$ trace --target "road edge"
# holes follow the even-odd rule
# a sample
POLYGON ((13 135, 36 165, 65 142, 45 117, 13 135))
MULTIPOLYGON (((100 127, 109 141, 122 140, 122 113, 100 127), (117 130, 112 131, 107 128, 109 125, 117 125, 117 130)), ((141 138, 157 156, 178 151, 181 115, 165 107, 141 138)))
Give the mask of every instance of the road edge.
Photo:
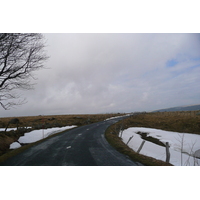
POLYGON ((164 162, 165 161, 158 160, 154 158, 150 157, 140 154, 137 153, 132 149, 125 144, 119 136, 114 133, 115 125, 119 122, 116 122, 107 128, 105 132, 105 137, 109 144, 113 147, 118 151, 123 154, 129 157, 132 161, 141 163, 142 164, 146 166, 173 166, 172 164, 164 162))
POLYGON ((40 143, 46 140, 56 136, 60 134, 71 130, 76 128, 78 127, 74 127, 74 128, 69 129, 59 132, 55 134, 51 135, 50 136, 45 138, 32 143, 27 144, 16 149, 13 149, 4 154, 0 156, 0 165, 7 160, 12 157, 15 156, 24 151, 27 149, 31 148, 31 147, 40 143))

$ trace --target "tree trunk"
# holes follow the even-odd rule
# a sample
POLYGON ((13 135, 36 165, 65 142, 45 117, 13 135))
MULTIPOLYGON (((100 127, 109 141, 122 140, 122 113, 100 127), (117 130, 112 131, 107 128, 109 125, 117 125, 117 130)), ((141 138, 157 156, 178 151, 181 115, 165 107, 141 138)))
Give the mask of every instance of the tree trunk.
POLYGON ((7 131, 7 127, 8 128, 10 123, 8 121, 8 123, 5 129, 5 133, 7 131))

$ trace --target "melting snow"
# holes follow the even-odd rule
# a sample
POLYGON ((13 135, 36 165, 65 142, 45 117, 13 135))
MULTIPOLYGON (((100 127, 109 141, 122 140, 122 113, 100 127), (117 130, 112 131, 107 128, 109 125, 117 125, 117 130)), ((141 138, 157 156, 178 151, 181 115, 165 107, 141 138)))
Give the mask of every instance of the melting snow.
MULTIPOLYGON (((127 143, 130 137, 134 136, 133 137, 127 145, 135 151, 137 151, 141 144, 143 140, 139 134, 137 134, 137 132, 141 132, 150 133, 147 135, 158 139, 165 144, 167 142, 169 143, 170 147, 170 163, 174 165, 180 166, 181 165, 200 165, 200 160, 196 158, 193 157, 194 153, 200 149, 200 135, 187 133, 183 133, 173 132, 156 129, 148 128, 137 127, 133 127, 127 129, 123 131, 122 138, 124 143, 127 143)), ((140 153, 141 154, 156 158, 157 159, 161 160, 166 161, 166 148, 148 141, 145 141, 145 143, 140 153)))
POLYGON ((10 149, 15 149, 20 147, 22 146, 18 143, 29 143, 35 142, 42 139, 54 134, 59 133, 57 132, 61 132, 68 129, 74 128, 77 126, 73 125, 71 126, 67 126, 59 128, 60 127, 52 128, 36 130, 30 131, 32 132, 25 133, 25 135, 20 137, 18 141, 20 142, 15 142, 10 145, 10 149))

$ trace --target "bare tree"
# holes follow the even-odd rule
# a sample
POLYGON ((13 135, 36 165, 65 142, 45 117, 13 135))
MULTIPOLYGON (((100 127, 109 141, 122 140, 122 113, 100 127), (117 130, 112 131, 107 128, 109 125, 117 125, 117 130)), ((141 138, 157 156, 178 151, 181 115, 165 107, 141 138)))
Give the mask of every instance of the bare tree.
POLYGON ((5 133, 6 132, 10 124, 16 124, 17 125, 17 129, 18 131, 18 127, 20 122, 18 118, 14 118, 10 120, 7 125, 5 129, 5 133))
POLYGON ((33 88, 33 84, 30 82, 30 78, 34 78, 33 76, 33 72, 42 68, 43 68, 43 62, 48 58, 44 52, 44 48, 43 35, 36 33, 0 33, 0 104, 4 109, 8 109, 13 106, 22 104, 23 102, 20 97, 16 92, 17 89, 24 89, 28 90, 33 88))

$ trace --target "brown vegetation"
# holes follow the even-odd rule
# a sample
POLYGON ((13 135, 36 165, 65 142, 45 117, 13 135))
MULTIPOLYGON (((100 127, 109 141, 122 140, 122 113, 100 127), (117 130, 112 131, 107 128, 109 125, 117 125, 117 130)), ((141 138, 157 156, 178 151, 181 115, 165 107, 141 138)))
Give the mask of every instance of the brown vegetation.
MULTIPOLYGON (((74 125, 80 126, 105 120, 106 119, 115 116, 119 116, 119 114, 98 114, 94 115, 65 115, 43 116, 36 116, 20 117, 16 118, 19 119, 19 129, 16 131, 0 131, 0 156, 12 150, 9 150, 10 144, 18 140, 20 136, 22 136, 27 132, 38 129, 43 129, 54 127, 58 127, 74 125), (30 128, 26 129, 28 128, 26 127, 32 127, 30 128)), ((5 128, 12 119, 12 118, 8 117, 10 118, 0 118, 0 128, 5 128)), ((16 127, 16 124, 9 124, 9 128, 13 128, 16 127)))
POLYGON ((124 127, 124 128, 133 127, 138 127, 155 128, 164 130, 169 131, 181 132, 190 133, 200 134, 200 118, 199 111, 185 111, 181 112, 163 112, 147 113, 136 115, 131 116, 131 117, 126 119, 123 121, 124 127))
POLYGON ((122 142, 122 139, 118 136, 120 130, 126 129, 130 127, 140 127, 153 128, 165 130, 169 131, 182 132, 200 134, 200 118, 199 111, 185 111, 183 112, 166 112, 146 113, 133 115, 113 125, 107 129, 106 133, 106 137, 110 144, 114 147, 119 151, 129 156, 133 160, 149 166, 154 165, 160 166, 167 165, 172 165, 162 161, 139 154, 135 152, 122 142))
MULTIPOLYGON (((154 128, 171 131, 193 133, 200 134, 200 111, 186 111, 184 112, 167 112, 145 113, 141 114, 133 115, 113 125, 107 129, 106 134, 106 138, 110 144, 116 148, 120 152, 129 156, 132 160, 137 161, 145 165, 152 166, 167 166, 171 164, 149 157, 139 154, 133 151, 133 150, 123 143, 121 139, 118 135, 120 130, 126 129, 130 127, 141 127, 154 128)), ((77 125, 79 126, 97 122, 102 121, 110 117, 119 116, 119 114, 102 114, 100 115, 65 115, 43 116, 18 117, 19 121, 19 127, 33 127, 30 129, 19 129, 18 131, 0 132, 0 155, 4 154, 2 157, 7 155, 6 152, 12 153, 9 147, 12 142, 17 141, 20 136, 24 135, 25 131, 29 131, 35 129, 54 127, 58 127, 70 125, 77 125)), ((0 128, 5 128, 9 121, 13 118, 0 118, 0 128)), ((21 149, 28 148, 29 145, 26 146, 19 148, 21 149)), ((14 127, 14 124, 10 124, 9 127, 14 127)))

